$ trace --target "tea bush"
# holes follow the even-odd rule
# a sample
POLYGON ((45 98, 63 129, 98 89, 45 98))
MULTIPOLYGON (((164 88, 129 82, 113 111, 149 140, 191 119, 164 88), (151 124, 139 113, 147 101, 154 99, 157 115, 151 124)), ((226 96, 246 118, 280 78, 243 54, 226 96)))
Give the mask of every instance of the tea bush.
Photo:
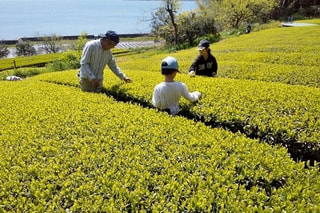
POLYGON ((81 92, 78 85, 77 70, 44 74, 17 82, 0 82, 0 212, 200 212, 320 212, 320 180, 318 165, 310 166, 309 160, 319 160, 320 96, 318 85, 319 79, 319 27, 302 28, 281 28, 256 32, 212 44, 211 48, 220 66, 217 78, 187 77, 188 67, 198 53, 194 48, 169 54, 178 59, 182 74, 178 74, 176 80, 186 83, 190 91, 198 90, 204 95, 196 104, 182 99, 180 105, 185 116, 201 122, 195 122, 180 116, 172 117, 151 107, 153 87, 164 79, 160 72, 160 61, 170 53, 145 52, 116 58, 119 65, 125 73, 133 79, 133 84, 124 84, 106 67, 103 93, 99 94, 81 92), (233 131, 225 131, 219 126, 233 131))
POLYGON ((56 53, 52 54, 38 55, 26 57, 6 58, 0 60, 0 71, 2 70, 13 69, 16 65, 16 68, 26 67, 35 66, 33 67, 40 66, 44 66, 44 65, 57 59, 61 56, 61 53, 56 53))
POLYGON ((305 169, 304 164, 293 162, 284 148, 270 146, 257 140, 250 140, 239 134, 234 134, 218 128, 212 129, 201 124, 186 120, 182 117, 172 117, 166 114, 132 104, 117 102, 103 94, 84 93, 77 88, 38 81, 34 79, 29 79, 19 82, 1 82, 0 135, 0 208, 1 212, 123 212, 151 211, 160 212, 220 212, 257 211, 261 212, 286 211, 290 212, 299 211, 319 212, 320 195, 320 185, 319 170, 314 168, 305 169))
MULTIPOLYGON (((191 112, 196 117, 201 117, 203 121, 215 125, 227 126, 235 131, 240 130, 253 137, 265 138, 271 140, 275 143, 281 141, 287 143, 294 141, 302 143, 308 142, 317 144, 320 140, 318 116, 320 112, 319 100, 320 96, 320 90, 304 86, 292 86, 284 84, 254 81, 217 78, 209 78, 197 76, 196 78, 190 78, 185 74, 178 75, 176 80, 184 82, 188 85, 190 91, 199 90, 203 95, 200 101, 196 104, 190 104, 182 98, 181 107, 191 112)), ((132 84, 122 84, 110 71, 106 73, 104 85, 107 93, 112 95, 118 99, 129 100, 135 100, 143 105, 151 106, 151 101, 153 89, 155 85, 163 80, 163 76, 159 73, 140 71, 128 71, 125 72, 135 80, 132 84)), ((70 85, 74 86, 78 86, 78 79, 75 77, 76 71, 68 71, 63 74, 57 73, 39 76, 38 78, 44 81, 70 85)))
MULTIPOLYGON (((320 80, 319 76, 320 70, 319 66, 320 62, 320 36, 320 28, 317 26, 313 27, 307 27, 275 28, 252 33, 214 43, 210 47, 213 54, 216 58, 218 62, 218 77, 265 81, 270 82, 276 82, 294 85, 304 85, 314 87, 318 87, 320 80)), ((122 57, 117 60, 120 67, 124 70, 134 70, 159 72, 160 68, 160 61, 168 55, 172 55, 178 59, 181 73, 187 73, 190 65, 199 53, 194 47, 190 49, 172 53, 164 53, 158 54, 154 52, 133 55, 129 57, 122 57)))

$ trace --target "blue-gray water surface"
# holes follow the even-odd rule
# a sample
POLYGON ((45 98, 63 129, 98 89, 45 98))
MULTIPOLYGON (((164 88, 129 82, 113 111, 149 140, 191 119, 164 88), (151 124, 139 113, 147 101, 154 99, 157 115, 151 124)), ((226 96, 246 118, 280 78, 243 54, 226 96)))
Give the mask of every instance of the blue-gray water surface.
MULTIPOLYGON (((14 40, 23 37, 48 36, 55 34, 60 36, 79 35, 83 32, 92 35, 96 35, 104 33, 108 30, 113 30, 120 34, 147 33, 151 31, 150 22, 151 14, 157 10, 164 1, 136 0, 76 0, 0 0, 0 40, 14 40)), ((180 12, 184 10, 194 10, 197 6, 196 1, 181 1, 181 5, 180 12)))

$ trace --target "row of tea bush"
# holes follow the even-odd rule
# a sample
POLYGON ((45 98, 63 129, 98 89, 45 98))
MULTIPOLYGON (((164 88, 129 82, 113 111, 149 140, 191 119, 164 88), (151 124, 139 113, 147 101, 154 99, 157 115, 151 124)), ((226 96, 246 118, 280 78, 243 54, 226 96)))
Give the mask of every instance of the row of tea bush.
POLYGON ((181 117, 172 117, 167 114, 133 104, 120 102, 103 94, 83 93, 79 88, 40 81, 31 78, 20 82, 0 82, 0 111, 0 212, 7 212, 174 212, 278 212, 282 211, 293 212, 316 212, 320 210, 320 181, 319 170, 315 168, 306 169, 303 163, 294 162, 287 153, 286 149, 278 146, 273 147, 259 141, 250 139, 239 133, 235 134, 219 128, 214 129, 181 117))

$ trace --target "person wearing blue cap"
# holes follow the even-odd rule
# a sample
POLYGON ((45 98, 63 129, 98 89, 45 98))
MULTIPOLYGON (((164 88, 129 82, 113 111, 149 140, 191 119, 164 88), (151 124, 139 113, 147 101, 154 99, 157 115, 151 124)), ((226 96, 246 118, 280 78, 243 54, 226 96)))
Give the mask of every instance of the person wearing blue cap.
POLYGON ((197 50, 199 50, 199 54, 198 56, 192 64, 189 69, 189 75, 192 76, 199 75, 213 77, 217 75, 218 65, 215 57, 211 54, 211 50, 209 47, 210 45, 208 41, 204 39, 200 41, 197 50))
POLYGON ((177 60, 173 56, 168 56, 161 61, 161 74, 165 77, 164 81, 155 86, 153 94, 152 101, 153 106, 161 110, 161 111, 165 111, 174 116, 178 114, 180 110, 178 106, 181 95, 188 100, 193 102, 198 100, 202 94, 197 91, 190 93, 187 87, 184 83, 175 81, 174 79, 179 69, 177 60))
POLYGON ((132 80, 124 74, 121 70, 116 64, 115 60, 112 54, 111 49, 115 47, 119 42, 119 37, 116 32, 112 31, 108 31, 104 34, 103 34, 99 40, 93 40, 86 43, 81 56, 79 73, 78 73, 81 90, 91 92, 101 92, 103 85, 103 77, 106 64, 114 74, 127 83, 131 82, 132 80))

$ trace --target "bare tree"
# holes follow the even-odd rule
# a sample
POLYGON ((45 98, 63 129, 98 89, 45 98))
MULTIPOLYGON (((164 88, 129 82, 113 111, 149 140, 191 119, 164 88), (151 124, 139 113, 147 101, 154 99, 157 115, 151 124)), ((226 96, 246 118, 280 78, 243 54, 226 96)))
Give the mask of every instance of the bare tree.
POLYGON ((179 40, 178 24, 176 21, 176 14, 180 6, 180 4, 179 4, 181 0, 162 0, 164 4, 154 13, 151 15, 153 16, 151 25, 152 27, 152 32, 156 35, 162 37, 167 41, 165 42, 171 43, 178 44, 179 40))
POLYGON ((9 49, 8 51, 7 45, 1 42, 0 43, 0 58, 8 57, 7 56, 9 53, 9 49))
POLYGON ((177 12, 177 0, 165 0, 165 9, 168 13, 170 17, 171 22, 174 29, 174 40, 175 44, 178 44, 178 26, 176 22, 175 21, 175 15, 177 12))
POLYGON ((55 34, 54 34, 50 36, 44 36, 43 39, 43 48, 45 52, 50 53, 56 53, 60 51, 61 51, 61 45, 60 43, 62 39, 61 37, 55 34))
POLYGON ((34 55, 36 54, 36 50, 30 42, 31 41, 25 41, 19 40, 19 41, 16 45, 16 54, 19 56, 29 56, 34 55))

